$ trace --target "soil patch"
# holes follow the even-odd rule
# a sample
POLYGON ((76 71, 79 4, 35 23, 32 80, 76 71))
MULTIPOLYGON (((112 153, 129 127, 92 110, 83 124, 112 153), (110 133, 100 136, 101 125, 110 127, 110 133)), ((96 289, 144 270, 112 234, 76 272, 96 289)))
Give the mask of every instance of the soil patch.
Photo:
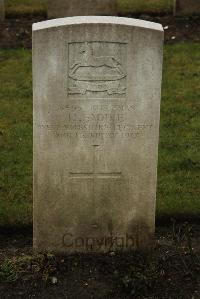
MULTIPOLYGON (((172 43, 188 41, 200 42, 200 17, 186 18, 176 18, 172 16, 160 16, 154 17, 147 15, 134 16, 135 17, 146 20, 161 23, 165 30, 165 43, 172 43)), ((45 20, 44 17, 39 16, 32 18, 8 19, 0 23, 0 48, 17 48, 22 47, 27 48, 31 48, 32 24, 39 21, 45 20)))
POLYGON ((0 240, 0 298, 77 298, 81 299, 92 298, 108 298, 123 299, 127 298, 154 299, 197 299, 200 295, 200 281, 198 275, 200 268, 199 262, 200 226, 196 224, 193 226, 189 224, 179 224, 168 227, 158 227, 156 235, 156 245, 153 252, 118 253, 110 252, 106 254, 96 254, 61 256, 48 253, 44 254, 34 254, 32 251, 32 234, 24 232, 11 234, 7 237, 2 233, 0 240))

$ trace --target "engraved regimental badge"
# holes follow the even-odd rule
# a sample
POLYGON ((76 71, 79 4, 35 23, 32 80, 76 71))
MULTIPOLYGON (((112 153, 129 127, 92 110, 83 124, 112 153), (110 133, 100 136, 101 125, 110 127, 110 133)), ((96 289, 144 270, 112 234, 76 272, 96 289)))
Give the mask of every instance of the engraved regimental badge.
POLYGON ((122 43, 98 42, 76 42, 74 43, 69 43, 68 46, 69 63, 68 68, 68 95, 71 97, 81 96, 94 97, 119 97, 126 96, 126 80, 127 76, 126 53, 126 44, 122 43))

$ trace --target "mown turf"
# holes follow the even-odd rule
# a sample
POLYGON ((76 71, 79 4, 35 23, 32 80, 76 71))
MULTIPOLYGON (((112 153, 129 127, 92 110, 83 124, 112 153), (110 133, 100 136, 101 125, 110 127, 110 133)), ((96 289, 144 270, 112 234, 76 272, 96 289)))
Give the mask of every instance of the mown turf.
POLYGON ((45 15, 46 13, 47 4, 47 0, 7 0, 5 4, 6 4, 6 14, 7 16, 11 16, 30 15, 45 15))
POLYGON ((158 196, 157 213, 159 216, 166 215, 199 215, 200 211, 199 190, 199 180, 198 176, 200 169, 200 159, 199 150, 200 144, 199 131, 200 127, 199 114, 200 80, 199 81, 200 71, 200 44, 190 43, 187 44, 181 43, 173 46, 169 45, 165 47, 163 84, 162 97, 160 139, 159 158, 158 185, 158 196))
POLYGON ((162 13, 164 14, 171 13, 173 10, 173 0, 118 0, 118 9, 119 13, 123 14, 126 13, 143 13, 158 14, 162 13))
POLYGON ((0 79, 1 83, 0 96, 0 179, 0 224, 21 224, 31 222, 32 204, 32 110, 31 55, 30 51, 26 50, 10 50, 8 51, 0 51, 1 62, 0 63, 0 79))
MULTIPOLYGON (((199 79, 200 71, 200 44, 191 43, 179 44, 165 46, 164 55, 164 68, 161 115, 158 179, 157 206, 157 217, 164 217, 197 216, 200 212, 199 189, 198 173, 200 169, 198 149, 200 145, 198 133, 200 128, 200 123, 198 118, 200 89, 199 79)), ((1 50, 0 75, 1 86, 0 93, 0 165, 1 169, 0 176, 0 225, 21 224, 30 224, 32 220, 32 93, 31 70, 31 52, 27 50, 1 50)))
MULTIPOLYGON (((168 13, 172 12, 173 6, 173 0, 117 0, 118 2, 118 10, 120 14, 133 13, 151 13, 155 14, 160 13, 168 13)), ((25 15, 27 14, 36 15, 46 14, 47 4, 47 0, 7 0, 6 3, 6 12, 8 16, 25 15)))

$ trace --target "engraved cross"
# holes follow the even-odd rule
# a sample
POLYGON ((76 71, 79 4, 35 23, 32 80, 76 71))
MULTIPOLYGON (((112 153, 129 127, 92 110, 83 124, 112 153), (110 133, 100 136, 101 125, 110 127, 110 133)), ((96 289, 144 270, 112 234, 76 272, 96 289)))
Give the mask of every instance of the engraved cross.
POLYGON ((97 165, 96 156, 96 151, 99 145, 93 145, 93 167, 92 172, 70 172, 70 178, 73 179, 91 179, 93 183, 92 188, 93 196, 93 200, 94 208, 96 207, 95 194, 95 185, 97 180, 100 179, 120 179, 122 173, 120 172, 98 172, 96 169, 96 163, 97 165))
POLYGON ((81 178, 90 179, 116 179, 121 178, 121 172, 97 172, 96 169, 96 148, 100 145, 93 145, 93 168, 92 172, 70 172, 70 177, 75 179, 83 179, 81 178))

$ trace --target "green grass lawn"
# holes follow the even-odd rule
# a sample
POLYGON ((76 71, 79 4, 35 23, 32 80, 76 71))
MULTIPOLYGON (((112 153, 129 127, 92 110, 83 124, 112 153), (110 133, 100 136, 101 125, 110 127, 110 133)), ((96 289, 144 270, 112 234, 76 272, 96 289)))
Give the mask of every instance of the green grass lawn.
MULTIPOLYGON (((164 71, 162 97, 158 177, 157 208, 157 217, 167 216, 172 217, 186 216, 194 217, 200 213, 199 188, 199 182, 197 176, 200 169, 198 149, 200 145, 198 134, 200 129, 200 123, 198 118, 200 89, 199 79, 200 71, 200 44, 190 43, 172 45, 166 45, 164 51, 164 71)), ((30 224, 32 220, 32 100, 31 55, 30 50, 1 50, 0 77, 2 84, 0 92, 0 165, 1 169, 0 176, 0 225, 25 224, 30 224)))
POLYGON ((42 15, 46 13, 47 0, 7 0, 6 3, 6 15, 10 16, 23 15, 29 14, 32 15, 38 15, 36 14, 42 15))
MULTIPOLYGON (((173 0, 117 0, 118 2, 118 11, 122 14, 134 12, 137 13, 168 13, 172 12, 173 6, 173 0)), ((37 14, 46 14, 47 0, 7 0, 6 3, 6 14, 12 16, 30 14, 36 15, 37 14)))
POLYGON ((130 12, 139 13, 155 13, 153 14, 160 13, 171 13, 173 10, 173 0, 118 0, 118 9, 120 13, 132 13, 130 12))
POLYGON ((30 51, 24 50, 10 50, 6 51, 0 51, 0 79, 1 83, 0 94, 0 178, 0 224, 27 223, 31 222, 32 204, 32 108, 31 55, 30 51))
POLYGON ((159 154, 158 185, 158 195, 157 215, 161 216, 164 215, 200 215, 200 192, 198 175, 200 170, 200 153, 199 155, 200 141, 199 135, 200 127, 199 114, 200 82, 199 78, 200 74, 200 44, 190 43, 182 43, 178 44, 165 46, 164 57, 164 66, 161 113, 160 143, 159 154))

